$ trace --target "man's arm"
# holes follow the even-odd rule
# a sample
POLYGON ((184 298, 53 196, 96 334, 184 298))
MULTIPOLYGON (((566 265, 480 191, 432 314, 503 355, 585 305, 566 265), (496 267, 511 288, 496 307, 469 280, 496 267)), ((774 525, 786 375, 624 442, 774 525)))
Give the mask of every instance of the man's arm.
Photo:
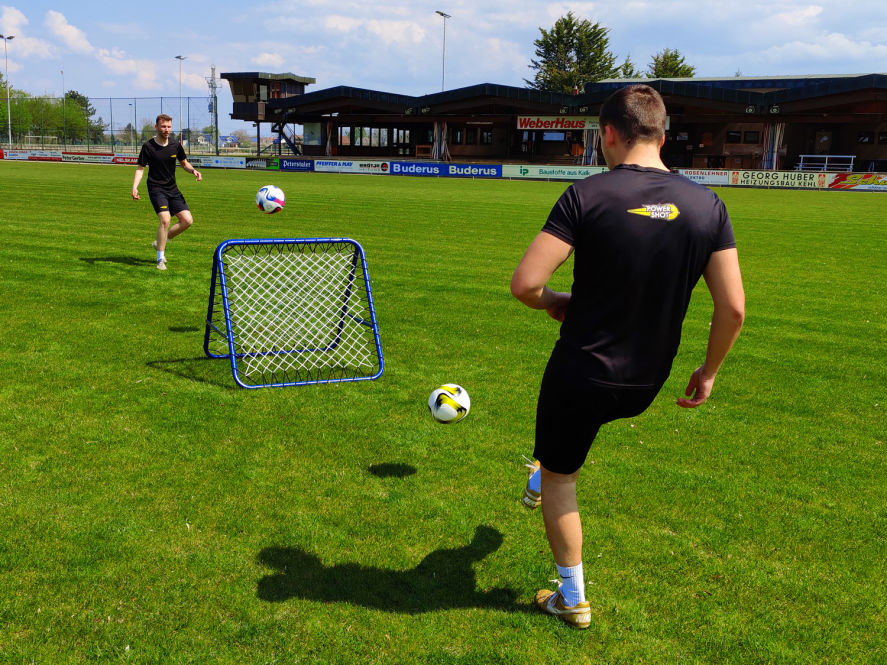
POLYGON ((714 307, 705 361, 692 375, 685 391, 686 398, 677 399, 677 405, 686 408, 694 408, 705 402, 710 395, 717 372, 737 338, 742 327, 745 315, 745 298, 736 248, 731 248, 713 253, 703 275, 712 298, 714 307))
POLYGON ((182 167, 185 171, 194 175, 197 181, 201 181, 202 177, 201 173, 193 167, 187 159, 183 159, 181 162, 182 167))
POLYGON ((135 200, 139 200, 140 198, 138 191, 138 187, 142 179, 144 172, 144 166, 138 166, 135 171, 133 183, 132 188, 132 198, 135 200))
POLYGON ((529 307, 535 309, 545 309, 554 320, 563 321, 570 298, 570 293, 554 291, 547 286, 547 282, 560 265, 564 263, 573 250, 572 246, 553 235, 543 231, 535 237, 514 272, 511 282, 511 292, 516 298, 529 307))

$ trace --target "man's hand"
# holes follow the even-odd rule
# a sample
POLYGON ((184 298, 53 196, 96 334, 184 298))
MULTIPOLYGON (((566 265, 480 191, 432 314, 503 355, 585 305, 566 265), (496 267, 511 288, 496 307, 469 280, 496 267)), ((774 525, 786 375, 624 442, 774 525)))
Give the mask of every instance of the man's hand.
POLYGON ((194 168, 193 173, 195 177, 198 182, 202 180, 202 176, 200 172, 194 168))
POLYGON ((140 200, 140 196, 137 188, 133 186, 132 192, 132 196, 133 200, 140 200))
POLYGON ((702 404, 707 400, 711 393, 716 375, 707 375, 704 371, 704 367, 700 367, 695 370, 691 376, 685 391, 686 398, 678 398, 677 405, 684 408, 695 408, 702 404))
POLYGON ((553 319, 559 322, 563 322, 571 299, 571 293, 551 291, 553 302, 546 309, 547 314, 553 319))

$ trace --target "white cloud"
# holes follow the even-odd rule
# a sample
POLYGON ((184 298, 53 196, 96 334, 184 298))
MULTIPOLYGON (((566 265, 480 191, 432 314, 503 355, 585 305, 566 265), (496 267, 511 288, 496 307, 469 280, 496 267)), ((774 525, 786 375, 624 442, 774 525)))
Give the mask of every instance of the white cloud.
POLYGON ((111 51, 107 49, 98 49, 95 56, 107 69, 116 74, 121 75, 132 76, 136 87, 140 89, 157 89, 161 87, 157 81, 155 65, 152 61, 144 60, 137 60, 129 57, 123 52, 118 49, 111 51))
MULTIPOLYGON (((26 26, 29 22, 25 15, 15 7, 3 6, 0 15, 0 34, 16 37, 7 46, 7 50, 12 52, 16 56, 24 58, 35 56, 41 58, 47 58, 53 56, 53 47, 48 41, 28 36, 26 26)), ((14 71, 12 62, 9 71, 14 71)))
POLYGON ((58 38, 71 50, 78 53, 89 54, 95 50, 83 31, 69 23, 62 13, 51 10, 46 13, 45 24, 49 31, 58 38))
POLYGON ((764 57, 791 60, 801 60, 810 59, 822 61, 830 61, 834 59, 835 53, 841 53, 844 61, 861 61, 868 60, 872 62, 884 61, 887 57, 887 44, 876 44, 866 41, 860 41, 839 33, 831 33, 818 36, 814 39, 807 41, 793 41, 777 46, 771 47, 763 52, 764 57))
MULTIPOLYGON (((206 76, 198 74, 183 72, 182 77, 182 83, 183 89, 208 91, 208 86, 206 78, 209 74, 208 71, 206 76)), ((186 92, 182 94, 187 94, 187 90, 186 92)))
POLYGON ((420 44, 426 39, 426 31, 418 22, 405 20, 384 20, 374 19, 368 20, 338 15, 333 15, 325 18, 323 24, 326 29, 335 32, 362 35, 366 33, 379 39, 387 46, 394 44, 420 44))
POLYGON ((263 52, 251 59, 253 63, 262 66, 267 66, 279 68, 283 65, 284 61, 283 57, 276 53, 263 52))

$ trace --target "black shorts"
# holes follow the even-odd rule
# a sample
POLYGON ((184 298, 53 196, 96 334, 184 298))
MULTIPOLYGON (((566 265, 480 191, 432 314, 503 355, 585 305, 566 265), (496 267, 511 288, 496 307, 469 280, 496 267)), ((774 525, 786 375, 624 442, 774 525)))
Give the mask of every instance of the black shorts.
POLYGON ((553 351, 543 376, 537 407, 534 456, 546 470, 567 475, 579 470, 584 463, 591 445, 602 425, 613 420, 636 416, 648 409, 662 385, 637 387, 610 386, 594 382, 587 371, 589 363, 583 361, 584 352, 569 348, 559 343, 553 351))
POLYGON ((178 190, 172 192, 161 190, 149 190, 149 198, 153 206, 156 213, 168 212, 172 215, 176 215, 183 211, 189 210, 188 206, 182 194, 178 190))

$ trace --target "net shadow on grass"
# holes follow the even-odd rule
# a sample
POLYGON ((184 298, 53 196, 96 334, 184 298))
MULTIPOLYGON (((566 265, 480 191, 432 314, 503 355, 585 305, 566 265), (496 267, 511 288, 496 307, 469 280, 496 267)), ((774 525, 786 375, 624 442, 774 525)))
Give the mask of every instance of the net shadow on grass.
POLYGON ((80 260, 91 265, 98 263, 106 262, 138 267, 147 266, 154 266, 157 260, 152 260, 134 257, 124 256, 112 256, 110 257, 80 257, 80 260))
POLYGON ((411 614, 457 608, 479 608, 515 612, 529 612, 533 608, 515 603, 517 592, 507 587, 481 591, 476 588, 476 578, 472 565, 497 550, 503 542, 502 534, 490 526, 477 526, 472 542, 463 547, 436 550, 428 555, 413 569, 401 571, 364 566, 354 563, 325 566, 316 555, 295 547, 267 547, 257 555, 258 562, 277 571, 260 579, 257 586, 257 598, 269 602, 281 602, 294 597, 323 602, 342 602, 390 612, 411 614))
POLYGON ((147 367, 196 382, 212 385, 231 390, 239 390, 233 381, 229 363, 203 356, 194 358, 146 361, 147 367))

